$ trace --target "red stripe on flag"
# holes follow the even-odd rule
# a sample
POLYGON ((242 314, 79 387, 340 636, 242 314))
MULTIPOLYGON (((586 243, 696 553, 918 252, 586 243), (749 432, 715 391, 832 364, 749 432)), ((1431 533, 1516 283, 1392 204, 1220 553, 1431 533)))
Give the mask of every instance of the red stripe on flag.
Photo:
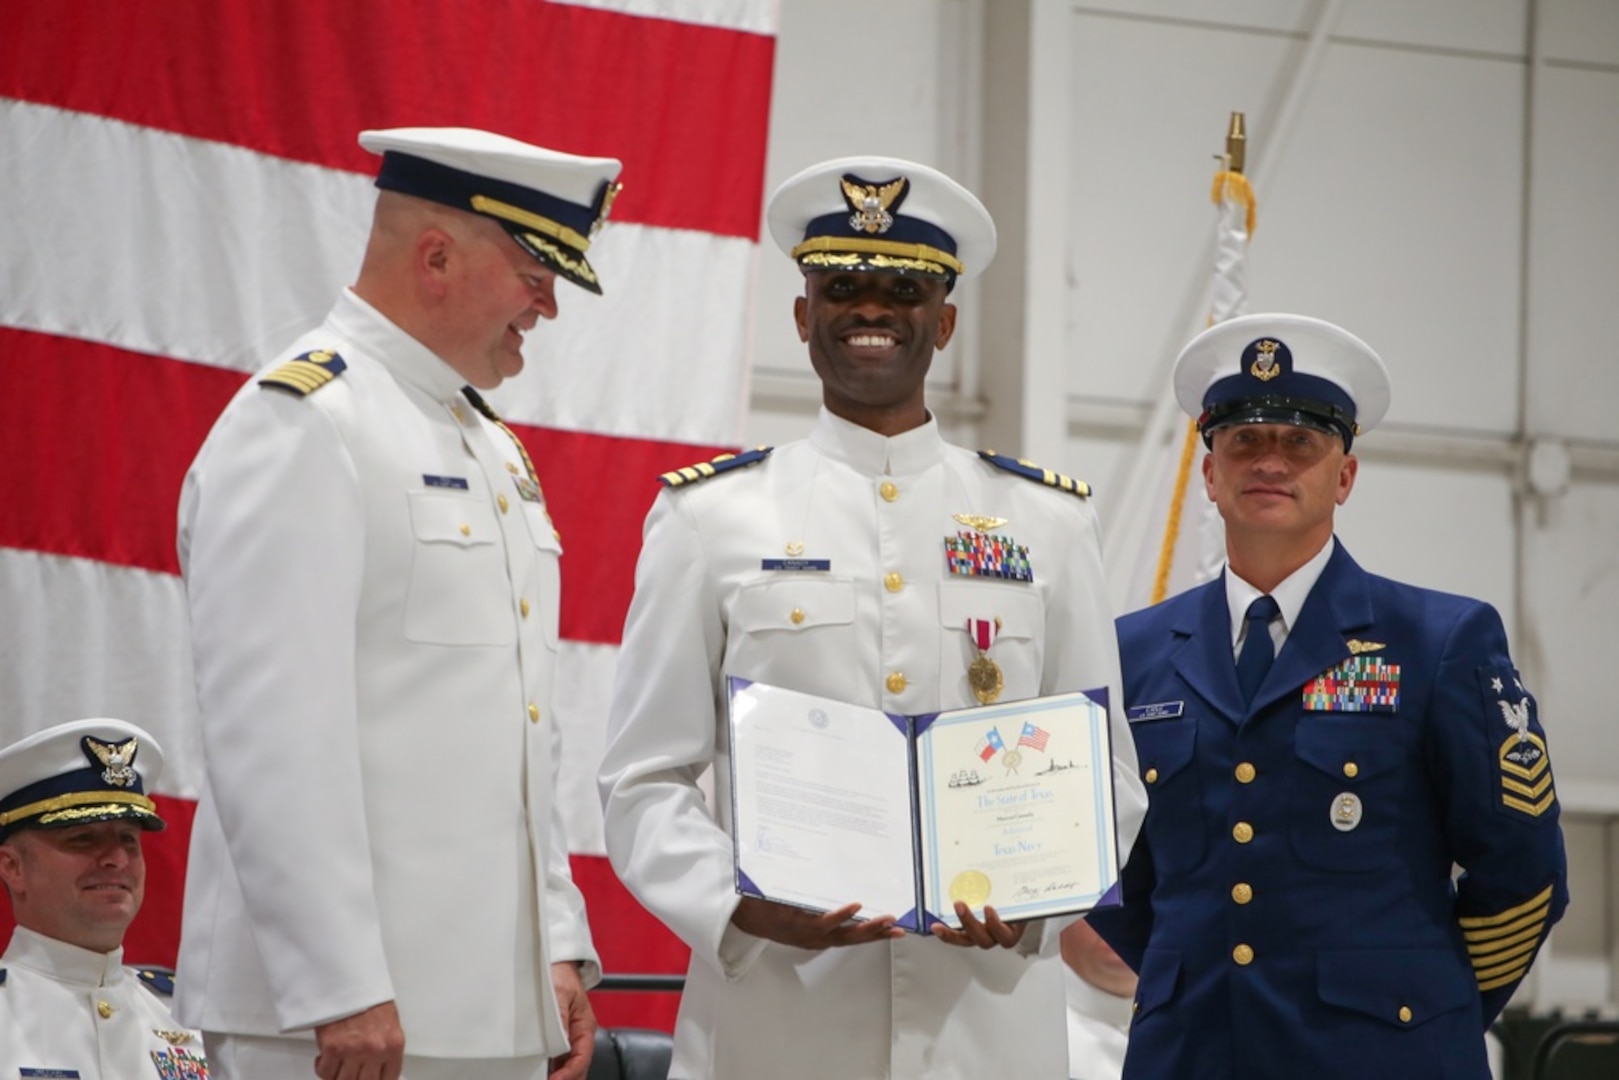
MULTIPOLYGON (((615 974, 684 974, 690 951, 627 892, 604 857, 574 855, 571 860, 574 877, 586 899, 587 911, 604 971, 615 974)), ((153 798, 168 827, 163 831, 144 834, 142 844, 148 866, 144 904, 124 937, 125 959, 132 965, 174 966, 178 953, 185 872, 196 802, 162 795, 153 798)), ((591 996, 599 1022, 605 1026, 637 1026, 672 1031, 680 995, 672 992, 597 992, 591 996)), ((14 920, 7 894, 0 888, 0 952, 9 940, 14 920)))
MULTIPOLYGON (((0 546, 91 559, 160 572, 179 573, 175 546, 177 505, 184 474, 219 413, 247 374, 132 352, 90 342, 0 327, 0 399, 27 403, 0 431, 0 459, 11 463, 0 476, 0 546)), ((657 492, 658 474, 715 455, 720 448, 512 425, 530 449, 563 540, 561 636, 570 641, 618 644, 631 595, 643 520, 657 492)))
POLYGON ((615 219, 756 239, 760 222, 774 37, 536 0, 481 0, 477 3, 399 5, 395 0, 279 0, 275 3, 220 3, 216 0, 55 0, 7 5, 0 43, 0 95, 85 112, 335 168, 371 174, 377 161, 355 143, 360 129, 434 125, 474 126, 575 153, 618 157, 624 161, 625 192, 612 209, 615 219))

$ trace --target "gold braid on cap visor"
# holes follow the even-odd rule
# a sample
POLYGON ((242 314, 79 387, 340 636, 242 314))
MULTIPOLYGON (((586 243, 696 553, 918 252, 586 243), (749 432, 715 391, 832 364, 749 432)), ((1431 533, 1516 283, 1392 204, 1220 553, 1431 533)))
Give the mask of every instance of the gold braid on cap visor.
POLYGON ((791 257, 805 265, 851 266, 864 262, 878 266, 890 266, 895 269, 914 269, 940 273, 953 272, 959 275, 964 272, 964 265, 951 254, 926 244, 890 241, 871 238, 819 236, 808 239, 794 247, 790 253, 791 257), (858 255, 873 255, 879 258, 863 259, 858 255))
POLYGON ((477 212, 515 223, 535 232, 554 238, 582 255, 591 245, 589 238, 568 227, 550 219, 510 204, 481 195, 476 195, 471 198, 472 207, 477 212))
POLYGON ((115 810, 131 809, 156 817, 155 805, 149 797, 131 792, 94 791, 73 793, 42 800, 16 808, 0 815, 0 828, 30 817, 39 816, 41 824, 72 820, 115 810))

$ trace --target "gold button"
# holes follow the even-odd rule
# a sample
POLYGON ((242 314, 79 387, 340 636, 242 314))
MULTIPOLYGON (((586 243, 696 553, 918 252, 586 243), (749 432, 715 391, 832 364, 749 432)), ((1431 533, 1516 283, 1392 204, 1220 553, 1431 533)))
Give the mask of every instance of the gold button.
POLYGON ((1149 784, 1155 783, 1159 775, 1157 768, 1149 768, 1144 775, 1145 782, 1149 784))
POLYGON ((906 678, 902 672, 893 672, 886 678, 886 686, 889 692, 895 694, 899 694, 906 688, 907 682, 906 678))
POLYGON ((527 707, 527 711, 531 722, 537 723, 540 718, 540 711, 536 703, 530 702, 527 707))
POLYGON ((1256 775, 1256 769, 1250 762, 1240 762, 1235 769, 1235 777, 1240 783, 1247 784, 1252 782, 1256 775))
POLYGON ((497 504, 502 513, 506 513, 510 507, 507 499, 502 493, 497 496, 497 504))
POLYGON ((465 523, 461 523, 459 526, 460 533, 464 536, 470 536, 471 532, 471 528, 469 524, 465 523))
POLYGON ((116 1010, 109 1002, 102 1000, 97 1003, 97 1010, 100 1016, 104 1019, 111 1018, 116 1010))
POLYGON ((1407 1006, 1401 1006, 1398 1012, 1398 1017, 1402 1023, 1408 1023, 1412 1020, 1413 1016, 1412 1010, 1407 1006))
POLYGON ((530 612, 530 605, 526 598, 521 598, 519 607, 521 616, 527 618, 530 612))
POLYGON ((895 593, 899 592, 903 589, 904 581, 902 575, 897 572, 891 572, 884 576, 884 585, 888 592, 895 593))
POLYGON ((1254 835, 1253 827, 1248 822, 1237 822, 1232 831, 1232 835, 1237 842, 1242 843, 1247 843, 1251 841, 1254 835))
POLYGON ((508 472, 514 475, 519 473, 518 467, 515 463, 509 461, 504 464, 508 472))
POLYGON ((801 624, 805 618, 805 614, 801 608, 794 608, 791 612, 789 617, 792 623, 796 625, 801 624))
POLYGON ((899 496, 899 490, 895 484, 890 481, 884 481, 880 486, 879 490, 882 497, 885 501, 892 502, 896 500, 899 496))
POLYGON ((1252 900, 1253 894, 1252 887, 1246 883, 1238 883, 1231 888, 1231 895, 1234 902, 1240 905, 1246 905, 1252 900))
POLYGON ((1358 775, 1358 767, 1356 762, 1346 762, 1343 766, 1343 772, 1346 777, 1353 778, 1358 775))
POLYGON ((1250 965, 1254 958, 1254 952, 1252 948, 1246 944, 1239 944, 1233 950, 1232 955, 1233 959, 1238 965, 1243 966, 1250 965))
POLYGON ((459 422, 465 422, 466 417, 463 409, 458 405, 452 405, 451 410, 453 417, 459 422))

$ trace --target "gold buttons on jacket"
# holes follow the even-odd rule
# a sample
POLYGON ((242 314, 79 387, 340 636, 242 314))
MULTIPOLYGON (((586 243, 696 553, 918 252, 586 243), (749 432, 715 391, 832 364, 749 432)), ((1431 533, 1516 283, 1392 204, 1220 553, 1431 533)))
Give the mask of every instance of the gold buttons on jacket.
POLYGON ((1358 775, 1358 765, 1354 762, 1350 761, 1343 764, 1343 772, 1346 777, 1353 778, 1358 775))
POLYGON ((506 513, 509 508, 509 502, 504 494, 497 494, 497 505, 502 513, 506 513))
POLYGON ((464 536, 471 536, 471 526, 466 523, 461 523, 458 527, 460 533, 464 536))
POLYGON ((1148 768, 1144 775, 1144 779, 1146 783, 1151 784, 1155 783, 1159 775, 1157 768, 1148 768))
POLYGON ((535 703, 530 702, 527 707, 527 711, 531 722, 537 723, 540 719, 540 710, 535 703))
POLYGON ((1231 895, 1234 902, 1240 905, 1246 905, 1253 899, 1253 888, 1247 883, 1238 883, 1231 888, 1231 895))
POLYGON ((893 502, 899 497, 899 489, 892 481, 884 481, 880 486, 879 491, 884 501, 893 502))
POLYGON ((97 1013, 104 1019, 108 1019, 112 1017, 116 1010, 109 1002, 102 1000, 97 1003, 97 1013))
POLYGON ((795 625, 801 624, 805 618, 805 612, 800 608, 794 608, 789 615, 790 621, 795 625))
POLYGON ((1232 958, 1239 966, 1246 966, 1252 963, 1254 956, 1254 951, 1248 944, 1239 944, 1232 950, 1232 958))
POLYGON ((526 598, 521 598, 519 606, 521 616, 526 619, 531 611, 529 602, 526 598))
POLYGON ((907 680, 903 673, 897 671, 890 674, 886 680, 886 688, 890 693, 897 694, 903 692, 907 684, 907 680))
POLYGON ((1256 775, 1256 769, 1250 762, 1241 762, 1235 768, 1235 777, 1240 783, 1247 784, 1252 782, 1256 775))
POLYGON ((1233 828, 1232 833, 1234 839, 1240 843, 1248 843, 1253 839, 1254 833, 1253 827, 1248 822, 1237 822, 1233 828))
POLYGON ((1398 1011, 1398 1017, 1402 1023, 1409 1023, 1413 1018, 1413 1011, 1407 1006, 1402 1005, 1398 1011))
POLYGON ((902 575, 897 572, 890 572, 884 576, 884 585, 887 591, 891 593, 898 593, 904 588, 904 580, 902 575))

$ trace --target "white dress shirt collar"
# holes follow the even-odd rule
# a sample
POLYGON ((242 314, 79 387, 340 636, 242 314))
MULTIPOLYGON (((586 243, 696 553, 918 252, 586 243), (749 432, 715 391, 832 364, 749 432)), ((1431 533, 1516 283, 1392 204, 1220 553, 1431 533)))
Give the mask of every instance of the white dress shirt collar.
POLYGON ((334 307, 329 319, 343 335, 388 369, 402 382, 417 387, 437 400, 445 402, 459 402, 466 380, 446 362, 350 289, 345 289, 334 307))
POLYGON ((106 953, 87 950, 18 926, 4 955, 5 965, 33 971, 55 981, 89 987, 106 987, 120 982, 127 976, 122 963, 123 948, 106 953))
MULTIPOLYGON (((1271 624, 1272 635, 1278 649, 1296 622, 1304 603, 1324 569, 1335 547, 1335 538, 1331 537, 1319 552, 1280 583, 1269 594, 1277 603, 1280 614, 1280 627, 1274 619, 1271 624)), ((1245 627, 1245 618, 1248 607, 1263 592, 1233 572, 1227 563, 1224 576, 1233 648, 1239 648, 1245 627)))
POLYGON ((823 406, 808 440, 823 454, 867 475, 915 476, 943 460, 944 441, 939 433, 936 419, 930 414, 922 426, 891 437, 884 436, 836 416, 823 406))

